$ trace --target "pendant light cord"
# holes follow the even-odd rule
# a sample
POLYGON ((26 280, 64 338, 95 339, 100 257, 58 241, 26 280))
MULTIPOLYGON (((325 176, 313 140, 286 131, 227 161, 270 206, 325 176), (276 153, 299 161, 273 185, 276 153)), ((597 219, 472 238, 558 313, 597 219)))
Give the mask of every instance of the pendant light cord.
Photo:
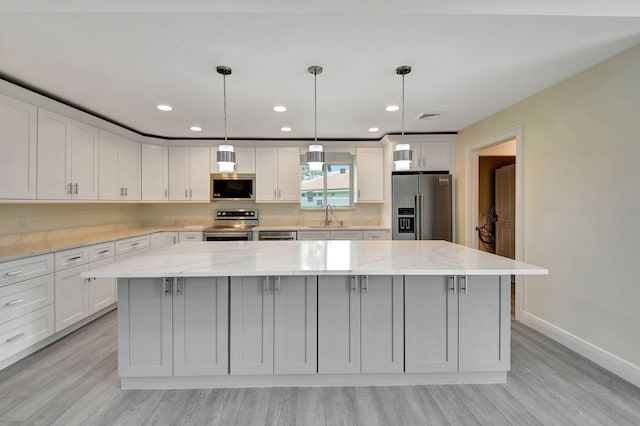
POLYGON ((317 73, 314 73, 314 140, 317 144, 317 73))
POLYGON ((403 73, 402 78, 402 136, 404 136, 405 118, 405 76, 403 73))
POLYGON ((226 76, 227 75, 223 74, 223 95, 224 115, 224 130, 225 142, 227 142, 227 117, 226 96, 226 76))

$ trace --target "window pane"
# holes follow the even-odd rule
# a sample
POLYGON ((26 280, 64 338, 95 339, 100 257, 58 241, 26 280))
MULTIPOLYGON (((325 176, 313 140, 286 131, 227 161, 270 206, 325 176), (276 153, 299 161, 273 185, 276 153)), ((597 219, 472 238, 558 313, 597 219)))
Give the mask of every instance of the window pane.
POLYGON ((337 207, 351 207, 351 168, 349 164, 329 164, 327 167, 327 203, 337 207))
POLYGON ((301 164, 301 193, 300 204, 301 208, 324 208, 324 182, 323 171, 310 171, 308 165, 309 164, 301 164))

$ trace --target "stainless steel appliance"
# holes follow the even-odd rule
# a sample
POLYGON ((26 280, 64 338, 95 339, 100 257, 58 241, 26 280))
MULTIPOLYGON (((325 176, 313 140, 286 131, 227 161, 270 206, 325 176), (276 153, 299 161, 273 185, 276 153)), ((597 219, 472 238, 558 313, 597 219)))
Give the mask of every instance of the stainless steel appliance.
POLYGON ((435 239, 452 241, 452 176, 448 174, 430 174, 426 172, 393 172, 392 177, 392 209, 393 213, 392 236, 393 240, 431 240, 435 239))
POLYGON ((258 231, 258 240, 297 240, 297 231, 258 231))
POLYGON ((218 173, 210 175, 210 196, 211 201, 218 200, 255 200, 255 174, 218 173))
POLYGON ((204 241, 232 241, 253 240, 253 228, 258 225, 258 209, 231 209, 229 210, 216 210, 216 214, 214 220, 214 225, 203 230, 203 237, 204 241))

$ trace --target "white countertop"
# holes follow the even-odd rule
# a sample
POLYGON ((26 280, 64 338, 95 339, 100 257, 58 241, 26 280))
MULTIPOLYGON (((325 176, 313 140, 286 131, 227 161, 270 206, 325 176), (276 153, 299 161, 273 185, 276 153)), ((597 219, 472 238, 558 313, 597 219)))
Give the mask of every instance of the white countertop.
POLYGON ((82 277, 109 278, 178 277, 290 275, 463 275, 547 275, 549 270, 444 241, 389 241, 236 241, 214 242, 186 242, 171 246, 84 273, 82 277))

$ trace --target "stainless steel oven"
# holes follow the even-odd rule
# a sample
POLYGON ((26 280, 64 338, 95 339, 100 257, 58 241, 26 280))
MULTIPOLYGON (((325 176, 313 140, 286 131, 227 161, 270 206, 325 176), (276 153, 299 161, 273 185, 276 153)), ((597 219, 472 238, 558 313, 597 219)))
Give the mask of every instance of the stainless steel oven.
POLYGON ((203 230, 203 237, 204 241, 246 241, 253 240, 253 228, 258 225, 258 209, 234 209, 232 210, 216 210, 216 214, 214 220, 214 225, 203 230))

